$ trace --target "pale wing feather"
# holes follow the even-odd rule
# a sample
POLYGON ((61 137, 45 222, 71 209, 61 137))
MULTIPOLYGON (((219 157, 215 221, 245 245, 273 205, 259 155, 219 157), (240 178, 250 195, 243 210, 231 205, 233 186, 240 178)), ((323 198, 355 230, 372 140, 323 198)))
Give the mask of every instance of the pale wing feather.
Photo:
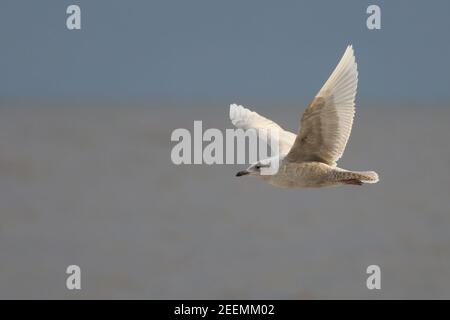
MULTIPOLYGON (((276 123, 271 120, 264 117, 255 112, 248 109, 240 105, 232 104, 230 107, 230 119, 234 126, 241 129, 245 130, 250 129, 255 129, 259 133, 261 129, 279 130, 279 154, 287 154, 291 148, 294 143, 296 136, 294 133, 286 131, 280 126, 276 123)), ((264 139, 264 136, 260 135, 259 138, 264 139)))
POLYGON ((355 98, 357 89, 358 75, 357 67, 352 46, 349 45, 339 63, 329 78, 313 100, 306 109, 301 119, 299 133, 292 148, 288 154, 288 160, 294 162, 317 161, 326 163, 330 165, 336 165, 336 161, 341 158, 344 151, 351 132, 355 110, 355 98))

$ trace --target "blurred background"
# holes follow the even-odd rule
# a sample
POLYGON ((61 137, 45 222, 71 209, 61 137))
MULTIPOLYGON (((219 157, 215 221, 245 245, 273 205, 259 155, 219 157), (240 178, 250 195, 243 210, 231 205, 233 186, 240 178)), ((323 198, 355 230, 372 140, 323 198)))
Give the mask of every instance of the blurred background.
POLYGON ((1 0, 0 11, 0 298, 51 299, 108 298, 199 299, 203 298, 346 299, 450 298, 450 131, 449 1, 244 1, 138 1, 1 0), (172 131, 177 128, 193 129, 193 120, 203 120, 203 128, 229 129, 228 107, 231 102, 246 105, 296 133, 300 115, 309 101, 322 86, 350 42, 354 46, 359 72, 356 121, 344 156, 339 163, 342 168, 378 171, 382 180, 375 185, 308 190, 280 190, 251 178, 234 178, 241 165, 173 165, 170 158, 172 131), (81 266, 81 291, 66 290, 66 266, 73 264, 81 266), (81 7, 81 30, 66 29, 66 8, 73 3, 81 7), (366 268, 373 263, 381 267, 381 290, 366 289, 366 268), (366 28, 367 7, 373 3, 381 6, 381 31, 366 28))

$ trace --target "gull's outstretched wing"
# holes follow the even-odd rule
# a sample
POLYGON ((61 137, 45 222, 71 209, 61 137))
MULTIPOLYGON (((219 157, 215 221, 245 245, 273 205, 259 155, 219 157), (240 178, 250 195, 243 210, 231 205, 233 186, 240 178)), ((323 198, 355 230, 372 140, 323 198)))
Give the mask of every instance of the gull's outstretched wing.
MULTIPOLYGON (((257 113, 243 107, 243 106, 232 104, 230 107, 230 119, 234 126, 238 128, 246 130, 249 129, 255 129, 258 133, 260 129, 273 130, 279 130, 279 154, 287 154, 291 148, 294 143, 296 136, 295 134, 284 130, 283 128, 273 121, 262 116, 257 113)), ((260 136, 258 137, 264 140, 264 137, 260 136)))
POLYGON ((355 110, 355 98, 357 89, 358 75, 357 67, 352 46, 349 45, 339 63, 327 81, 306 109, 300 121, 300 128, 294 144, 287 156, 288 160, 292 162, 318 161, 326 163, 330 165, 335 165, 337 160, 342 156, 351 132, 355 110))

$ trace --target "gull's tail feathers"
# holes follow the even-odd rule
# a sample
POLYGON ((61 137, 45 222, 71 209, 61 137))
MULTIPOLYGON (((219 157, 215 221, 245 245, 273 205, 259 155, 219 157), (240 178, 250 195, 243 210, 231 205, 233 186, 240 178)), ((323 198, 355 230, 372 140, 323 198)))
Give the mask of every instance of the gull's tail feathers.
POLYGON ((364 171, 362 172, 351 172, 355 177, 357 179, 363 182, 364 183, 375 183, 379 182, 379 178, 378 174, 374 171, 364 171))
POLYGON ((360 185, 363 183, 369 183, 371 184, 379 182, 379 178, 378 174, 374 171, 349 171, 337 168, 335 172, 335 177, 336 175, 337 180, 345 184, 356 184, 360 185))

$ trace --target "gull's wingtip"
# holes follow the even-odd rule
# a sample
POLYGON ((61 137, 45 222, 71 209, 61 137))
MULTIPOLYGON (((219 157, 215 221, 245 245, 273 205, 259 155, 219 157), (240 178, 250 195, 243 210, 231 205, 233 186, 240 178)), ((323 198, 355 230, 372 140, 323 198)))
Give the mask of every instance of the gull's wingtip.
POLYGON ((353 54, 354 51, 353 46, 351 43, 349 44, 348 44, 346 48, 345 53, 349 52, 349 53, 353 54))
POLYGON ((230 111, 233 110, 238 109, 243 107, 237 104, 234 103, 229 105, 231 106, 229 107, 230 111))
POLYGON ((229 109, 229 117, 231 121, 233 118, 234 109, 236 105, 234 104, 230 104, 229 109))
POLYGON ((243 107, 239 105, 238 105, 234 103, 232 104, 230 104, 229 111, 229 117, 232 121, 236 119, 238 111, 243 107))
POLYGON ((351 56, 354 56, 354 49, 352 44, 349 44, 346 49, 346 52, 344 54, 348 52, 351 56))

